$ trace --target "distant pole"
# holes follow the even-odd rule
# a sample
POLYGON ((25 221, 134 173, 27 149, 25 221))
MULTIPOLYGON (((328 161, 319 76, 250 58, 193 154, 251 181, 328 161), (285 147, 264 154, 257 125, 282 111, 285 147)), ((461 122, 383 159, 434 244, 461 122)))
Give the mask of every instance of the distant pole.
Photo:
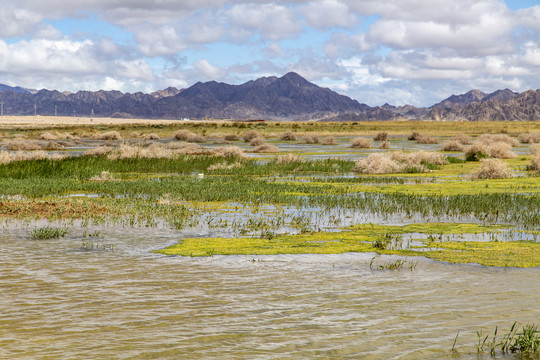
POLYGON ((73 110, 73 117, 75 117, 76 112, 77 111, 73 110))
POLYGON ((55 118, 57 115, 57 105, 55 105, 55 118))
POLYGON ((91 109, 91 116, 93 119, 94 115, 94 109, 91 109))

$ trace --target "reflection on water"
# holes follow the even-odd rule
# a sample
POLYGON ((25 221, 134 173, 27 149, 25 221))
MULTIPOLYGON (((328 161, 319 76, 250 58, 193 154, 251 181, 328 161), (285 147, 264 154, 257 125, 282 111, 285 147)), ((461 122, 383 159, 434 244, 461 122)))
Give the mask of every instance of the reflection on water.
MULTIPOLYGON (((24 227, 11 226, 1 230, 0 325, 0 358, 13 359, 41 358, 132 359, 275 359, 279 358, 448 359, 452 358, 475 359, 476 329, 492 332, 496 325, 502 333, 515 321, 525 324, 540 321, 540 269, 505 269, 468 265, 449 265, 420 258, 414 271, 373 271, 368 267, 373 254, 264 256, 256 257, 237 256, 198 258, 166 257, 149 253, 179 240, 180 232, 156 229, 102 228, 96 242, 117 244, 115 251, 81 251, 81 229, 71 228, 70 237, 57 240, 30 240, 24 227), (458 330, 457 356, 450 351, 458 330)), ((382 257, 379 262, 391 259, 382 257)))

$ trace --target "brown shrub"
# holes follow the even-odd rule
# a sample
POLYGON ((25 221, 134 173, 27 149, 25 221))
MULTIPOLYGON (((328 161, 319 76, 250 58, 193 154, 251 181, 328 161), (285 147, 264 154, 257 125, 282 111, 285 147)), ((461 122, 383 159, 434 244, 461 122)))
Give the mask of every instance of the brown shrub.
POLYGON ((424 135, 422 134, 415 139, 418 144, 438 144, 439 142, 440 141, 436 138, 428 135, 424 135))
POLYGON ((245 142, 250 142, 255 138, 261 137, 261 136, 258 132, 253 130, 251 130, 244 132, 242 135, 242 137, 245 142))
POLYGON ((225 135, 224 138, 225 141, 238 141, 239 139, 239 137, 237 135, 233 134, 227 134, 229 135, 225 135))
POLYGON ((371 148, 372 144, 372 143, 371 139, 359 137, 354 139, 353 140, 351 146, 353 148, 371 148))
POLYGON ((375 141, 387 141, 389 136, 388 132, 379 132, 374 138, 375 141))
POLYGON ((253 149, 253 152, 258 153, 275 153, 279 152, 279 150, 276 146, 269 144, 263 144, 258 146, 253 149))
POLYGON ((516 157, 515 153, 511 151, 511 146, 507 143, 500 142, 496 142, 489 145, 488 145, 487 149, 488 153, 491 158, 508 159, 516 157))
POLYGON ((473 172, 472 177, 476 179, 501 179, 508 178, 512 177, 511 173, 506 163, 499 159, 485 159, 481 161, 480 167, 477 171, 473 172))
POLYGON ((297 139, 296 134, 292 133, 294 132, 287 131, 287 132, 282 133, 279 138, 280 140, 285 141, 296 141, 297 139))
POLYGON ((369 156, 356 161, 354 171, 359 173, 366 174, 378 174, 399 173, 403 167, 399 163, 392 159, 386 154, 370 154, 369 156))
POLYGON ((462 143, 460 141, 456 140, 450 140, 444 143, 443 144, 441 150, 444 151, 455 151, 460 152, 464 151, 464 147, 462 143))
POLYGON ((531 164, 532 169, 536 171, 540 171, 540 155, 537 154, 531 158, 531 164))
POLYGON ((382 149, 390 149, 390 142, 386 140, 387 141, 383 141, 380 145, 379 148, 382 149))
POLYGON ((463 145, 470 145, 472 142, 471 138, 468 135, 460 133, 461 134, 456 134, 451 137, 450 141, 456 141, 463 145))
POLYGON ((410 140, 414 141, 418 139, 421 135, 419 132, 413 131, 411 135, 409 135, 407 139, 410 140))
POLYGON ((336 144, 335 137, 333 136, 327 136, 320 140, 320 144, 323 145, 334 145, 336 144))
POLYGON ((304 143, 309 144, 315 144, 319 143, 319 137, 315 134, 307 134, 309 135, 304 135, 304 143))
POLYGON ((523 133, 518 135, 518 141, 525 144, 527 143, 531 144, 536 143, 540 143, 540 133, 523 133))
POLYGON ((253 138, 250 142, 250 145, 253 146, 259 146, 265 143, 265 139, 261 137, 255 137, 257 138, 253 138))
POLYGON ((147 140, 160 140, 160 137, 156 134, 146 134, 148 135, 144 135, 144 139, 147 140))
POLYGON ((520 145, 519 141, 516 139, 509 136, 505 134, 482 134, 477 138, 477 142, 485 143, 487 145, 498 142, 506 143, 512 147, 516 147, 520 145))
POLYGON ((194 143, 202 143, 206 142, 206 139, 202 135, 194 133, 190 131, 186 130, 179 130, 174 134, 173 139, 176 140, 189 142, 194 143))

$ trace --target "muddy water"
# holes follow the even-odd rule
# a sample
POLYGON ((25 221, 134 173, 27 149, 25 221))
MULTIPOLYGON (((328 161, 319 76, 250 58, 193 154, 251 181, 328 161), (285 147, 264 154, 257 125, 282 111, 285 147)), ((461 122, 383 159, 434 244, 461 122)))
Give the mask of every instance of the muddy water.
MULTIPOLYGON (((514 321, 525 323, 540 323, 540 269, 505 269, 466 265, 451 265, 418 258, 414 271, 373 271, 368 267, 373 254, 317 255, 248 257, 239 256, 198 258, 166 257, 151 254, 150 250, 163 247, 177 240, 180 234, 169 230, 108 228, 100 229, 102 236, 96 243, 117 245, 113 251, 81 251, 81 230, 71 230, 67 239, 32 241, 23 227, 8 227, 0 230, 0 358, 7 359, 286 359, 326 358, 377 359, 476 359, 476 329, 491 333, 498 324, 500 333, 508 330, 514 321), (457 354, 450 350, 458 331, 457 354)), ((389 256, 375 260, 380 263, 390 260, 389 256)))

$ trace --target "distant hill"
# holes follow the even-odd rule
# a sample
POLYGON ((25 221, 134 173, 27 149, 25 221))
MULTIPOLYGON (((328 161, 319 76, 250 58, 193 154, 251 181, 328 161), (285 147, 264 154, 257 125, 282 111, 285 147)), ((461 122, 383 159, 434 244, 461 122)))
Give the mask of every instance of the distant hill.
POLYGON ((472 90, 464 94, 452 96, 428 108, 419 108, 409 105, 397 107, 388 104, 372 107, 312 83, 292 72, 280 77, 263 77, 237 86, 213 81, 197 83, 186 89, 169 88, 151 93, 123 93, 119 91, 79 91, 74 93, 51 90, 32 90, 0 84, 0 97, 5 115, 31 115, 35 112, 40 115, 112 117, 123 118, 160 118, 173 119, 190 118, 294 120, 356 121, 409 119, 450 121, 459 120, 481 121, 502 120, 540 120, 540 91, 529 90, 521 94, 506 89, 487 94, 478 90, 472 90))

